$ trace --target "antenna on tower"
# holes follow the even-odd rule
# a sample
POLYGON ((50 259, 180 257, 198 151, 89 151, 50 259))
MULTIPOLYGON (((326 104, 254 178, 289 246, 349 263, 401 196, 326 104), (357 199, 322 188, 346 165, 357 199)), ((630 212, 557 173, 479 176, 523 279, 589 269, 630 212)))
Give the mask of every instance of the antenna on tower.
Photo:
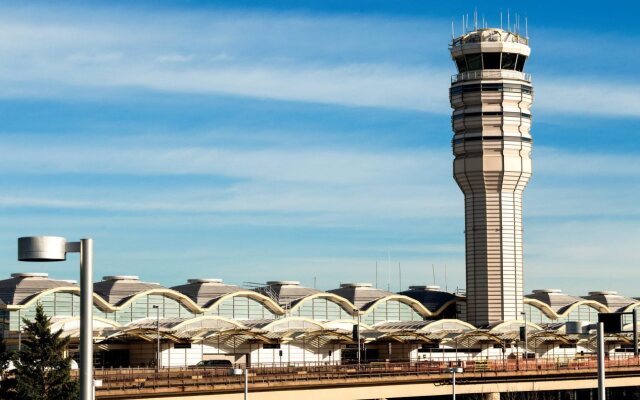
POLYGON ((465 31, 468 32, 469 28, 469 15, 467 12, 466 16, 465 25, 465 31))
POLYGON ((434 286, 436 282, 435 273, 435 267, 433 263, 432 266, 432 272, 433 280, 433 284, 434 286))
POLYGON ((447 278, 447 266, 445 263, 444 267, 444 271, 445 287, 445 292, 448 291, 447 278))
POLYGON ((463 13, 462 18, 462 31, 461 35, 464 35, 465 31, 464 26, 465 28, 464 22, 465 24, 465 17, 463 13))
POLYGON ((402 277, 401 264, 402 263, 398 262, 398 266, 399 280, 399 292, 402 291, 402 277))
POLYGON ((528 19, 525 15, 525 37, 527 38, 529 37, 528 32, 528 19))
POLYGON ((511 31, 510 20, 510 10, 508 7, 507 18, 507 31, 511 31))
POLYGON ((478 28, 478 21, 477 8, 475 8, 474 11, 474 29, 477 30, 478 28))
POLYGON ((452 41, 455 37, 454 28, 454 22, 452 17, 451 28, 452 41))
POLYGON ((502 31, 503 27, 503 12, 501 8, 500 13, 500 28, 502 31))
POLYGON ((390 291, 391 272, 391 264, 390 249, 388 249, 388 259, 387 270, 388 274, 387 279, 387 291, 390 291))
POLYGON ((378 262, 376 259, 375 268, 375 287, 378 288, 378 262))

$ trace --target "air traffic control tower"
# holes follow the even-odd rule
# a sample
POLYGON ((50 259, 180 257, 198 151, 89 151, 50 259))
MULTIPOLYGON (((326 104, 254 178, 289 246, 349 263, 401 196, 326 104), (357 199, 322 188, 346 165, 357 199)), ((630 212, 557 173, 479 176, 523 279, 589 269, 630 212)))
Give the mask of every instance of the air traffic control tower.
POLYGON ((522 201, 522 195, 531 175, 531 107, 533 95, 530 76, 523 71, 530 52, 527 38, 515 33, 499 29, 476 29, 452 40, 450 52, 459 72, 451 78, 450 102, 453 109, 452 122, 453 131, 454 177, 465 196, 466 284, 467 308, 467 321, 478 326, 505 320, 519 319, 523 308, 522 201))

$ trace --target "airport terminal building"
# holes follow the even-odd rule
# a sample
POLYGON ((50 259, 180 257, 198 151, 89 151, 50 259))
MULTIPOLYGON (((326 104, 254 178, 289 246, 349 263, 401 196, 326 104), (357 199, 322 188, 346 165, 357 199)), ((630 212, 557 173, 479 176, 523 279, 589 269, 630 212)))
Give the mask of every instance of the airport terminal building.
MULTIPOLYGON (((358 335, 361 343, 360 362, 470 360, 522 357, 524 353, 541 358, 570 358, 595 352, 596 341, 589 325, 595 323, 599 312, 631 311, 640 305, 640 301, 608 291, 591 292, 584 296, 572 296, 553 289, 537 290, 525 297, 527 350, 522 340, 520 329, 524 324, 524 320, 512 320, 476 327, 465 321, 466 296, 446 292, 435 286, 410 286, 408 290, 395 294, 364 283, 347 283, 333 290, 323 291, 302 286, 297 281, 271 281, 260 287, 249 289, 225 283, 218 279, 191 279, 184 284, 169 288, 143 281, 135 276, 108 276, 94 284, 94 362, 97 367, 139 367, 156 365, 158 337, 160 337, 160 367, 180 367, 194 365, 203 360, 222 359, 251 366, 354 363, 358 357, 358 335)), ((71 354, 76 355, 79 334, 80 290, 75 282, 53 279, 42 273, 16 273, 0 282, 0 333, 12 349, 20 347, 23 318, 31 318, 38 302, 52 319, 53 330, 61 329, 72 338, 71 354)), ((607 346, 611 357, 633 355, 631 334, 616 334, 607 337, 607 346)))

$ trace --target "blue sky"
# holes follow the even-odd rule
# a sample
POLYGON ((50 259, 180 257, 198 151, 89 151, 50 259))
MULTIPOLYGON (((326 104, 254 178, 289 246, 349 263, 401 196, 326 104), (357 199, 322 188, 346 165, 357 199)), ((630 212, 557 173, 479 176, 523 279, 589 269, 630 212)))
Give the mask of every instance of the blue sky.
MULTIPOLYGON (((437 283, 451 289, 464 286, 463 197, 451 176, 451 132, 447 90, 454 68, 448 55, 452 16, 459 34, 461 13, 473 12, 474 3, 410 1, 146 2, 4 3, 0 7, 0 213, 0 275, 29 270, 46 271, 59 278, 76 278, 76 263, 31 265, 15 262, 17 236, 47 234, 96 239, 96 276, 121 273, 140 275, 142 279, 173 286, 193 277, 217 277, 231 283, 292 278, 327 290, 347 281, 375 281, 375 262, 379 265, 378 286, 398 290, 398 264, 402 265, 402 284, 431 284, 433 264, 437 283)), ((640 37, 635 29, 638 6, 631 2, 608 8, 586 2, 582 7, 537 1, 510 12, 528 16, 533 54, 528 65, 536 92, 534 107, 534 175, 525 193, 525 288, 558 287, 578 295, 597 289, 617 289, 624 294, 640 296, 635 284, 640 275, 638 198, 640 194, 640 78, 640 37)), ((506 13, 509 2, 484 3, 479 13, 498 26, 500 8, 506 13)))

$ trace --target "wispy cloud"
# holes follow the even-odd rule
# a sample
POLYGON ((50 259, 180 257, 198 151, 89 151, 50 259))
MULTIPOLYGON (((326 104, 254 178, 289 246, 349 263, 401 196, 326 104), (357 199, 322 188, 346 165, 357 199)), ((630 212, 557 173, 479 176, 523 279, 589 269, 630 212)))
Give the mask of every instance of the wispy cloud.
POLYGON ((535 108, 548 113, 560 113, 578 115, 592 115, 622 117, 640 117, 640 85, 634 84, 626 80, 612 81, 603 81, 599 78, 591 76, 573 77, 543 76, 535 82, 536 97, 535 108))
MULTIPOLYGON (((68 8, 47 19, 44 10, 25 12, 7 10, 1 15, 0 42, 0 97, 23 96, 78 96, 99 88, 136 88, 173 93, 219 94, 267 99, 416 110, 442 114, 450 113, 447 103, 447 86, 453 69, 446 50, 448 30, 444 21, 413 18, 388 19, 352 16, 319 16, 207 10, 203 14, 154 12, 152 17, 106 9, 97 15, 86 10, 68 8)), ((640 117, 640 101, 636 95, 640 88, 626 80, 604 79, 594 75, 560 76, 553 70, 535 76, 537 95, 536 109, 550 113, 593 114, 640 117)), ((538 46, 545 46, 544 32, 538 46)))
MULTIPOLYGON (((87 190, 51 187, 46 198, 27 188, 11 188, 13 195, 0 197, 0 204, 6 207, 18 206, 131 211, 199 212, 263 212, 322 213, 326 215, 352 215, 373 217, 382 213, 391 213, 398 218, 452 217, 461 215, 460 207, 450 199, 462 197, 451 177, 451 158, 447 152, 436 150, 397 149, 382 151, 353 148, 331 149, 320 146, 292 147, 272 147, 253 149, 213 146, 196 146, 184 147, 128 138, 125 146, 115 142, 95 142, 89 145, 44 143, 37 147, 25 145, 34 139, 17 138, 15 142, 0 145, 4 157, 0 161, 0 168, 7 173, 71 176, 79 174, 102 175, 115 177, 87 190), (121 185, 119 177, 133 176, 143 182, 149 177, 185 176, 185 182, 198 176, 216 179, 173 188, 121 185)), ((571 154, 552 148, 540 148, 536 150, 536 161, 532 186, 525 193, 525 201, 532 216, 585 215, 635 215, 638 161, 636 156, 592 153, 571 154)))

